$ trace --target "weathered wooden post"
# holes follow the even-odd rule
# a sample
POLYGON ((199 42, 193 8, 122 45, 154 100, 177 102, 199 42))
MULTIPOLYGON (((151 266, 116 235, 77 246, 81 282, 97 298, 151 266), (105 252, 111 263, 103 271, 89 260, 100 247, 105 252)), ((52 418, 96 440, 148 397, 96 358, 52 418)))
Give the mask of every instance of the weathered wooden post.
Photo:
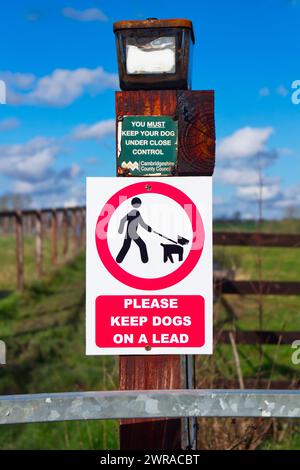
POLYGON ((23 219, 21 211, 16 211, 15 216, 15 223, 16 245, 16 264, 17 286, 17 290, 23 290, 24 286, 24 256, 23 233, 23 219))
POLYGON ((85 236, 86 232, 86 210, 87 209, 83 208, 82 213, 82 226, 83 234, 83 238, 82 242, 83 244, 82 248, 86 247, 85 246, 86 238, 85 236))
POLYGON ((56 267, 57 261, 57 213, 55 209, 54 208, 51 212, 52 215, 51 220, 51 253, 52 265, 56 267))
POLYGON ((84 210, 82 207, 79 211, 79 224, 80 226, 79 231, 80 229, 79 238, 79 246, 80 250, 82 250, 84 246, 84 210))
POLYGON ((78 223, 77 210, 75 209, 73 210, 72 211, 72 222, 73 240, 73 247, 74 253, 77 253, 78 249, 78 223))
POLYGON ((3 235, 7 235, 10 234, 10 217, 8 216, 4 217, 2 217, 3 222, 2 229, 2 233, 3 235))
POLYGON ((65 258, 68 252, 69 232, 69 221, 68 210, 66 209, 64 209, 63 214, 62 225, 63 223, 63 254, 65 258))
MULTIPOLYGON (((116 37, 121 92, 116 93, 117 178, 87 178, 87 324, 86 354, 119 355, 120 390, 143 390, 193 388, 193 355, 212 353, 212 211, 211 188, 215 157, 214 96, 213 91, 190 91, 190 58, 194 40, 192 21, 179 19, 167 20, 148 19, 144 21, 123 21, 113 24, 116 37)), ((156 419, 158 403, 150 397, 146 409, 152 411, 153 418, 146 420, 140 418, 139 402, 132 412, 132 419, 120 422, 120 445, 122 450, 167 450, 195 448, 195 427, 179 419, 156 419)))
POLYGON ((43 273, 43 266, 42 245, 42 212, 40 211, 36 211, 35 216, 35 248, 36 266, 36 270, 38 277, 42 277, 43 273))
MULTIPOLYGON (((190 59, 192 46, 195 42, 192 23, 186 19, 162 20, 151 19, 144 21, 122 21, 114 24, 117 44, 120 86, 123 91, 116 93, 117 134, 117 176, 209 176, 213 174, 215 153, 214 108, 214 95, 212 91, 190 91, 190 59), (164 123, 165 136, 171 135, 172 130, 176 127, 176 141, 170 152, 164 152, 164 157, 146 157, 144 151, 139 158, 139 149, 146 145, 150 155, 157 149, 158 141, 138 141, 133 120, 140 119, 147 123, 148 115, 164 123), (136 137, 136 141, 126 147, 121 131, 128 131, 127 136, 136 137), (153 160, 160 164, 153 169, 153 160)), ((186 357, 183 367, 180 357, 175 355, 161 356, 126 356, 120 356, 120 390, 143 389, 174 389, 192 387, 194 383, 193 370, 193 356, 186 357)), ((120 449, 177 449, 195 446, 195 442, 183 442, 183 422, 179 420, 138 420, 122 421, 120 429, 120 449)))

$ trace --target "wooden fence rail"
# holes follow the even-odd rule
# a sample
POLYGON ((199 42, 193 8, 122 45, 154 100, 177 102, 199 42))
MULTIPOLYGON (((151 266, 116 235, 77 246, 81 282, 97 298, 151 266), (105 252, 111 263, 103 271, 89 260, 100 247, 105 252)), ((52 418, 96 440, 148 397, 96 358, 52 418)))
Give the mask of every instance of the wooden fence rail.
POLYGON ((233 246, 250 246, 255 247, 259 246, 266 247, 286 247, 290 248, 295 247, 300 247, 300 234, 280 234, 264 233, 242 232, 230 232, 218 231, 214 232, 213 239, 214 245, 233 246))
MULTIPOLYGON (((237 318, 234 309, 225 296, 228 294, 241 296, 248 295, 264 296, 268 295, 277 296, 300 296, 300 282, 296 281, 291 282, 256 280, 236 280, 227 278, 222 275, 216 276, 214 282, 215 294, 232 319, 237 318)), ((238 246, 276 248, 300 248, 300 235, 296 234, 284 234, 229 232, 214 232, 213 237, 214 245, 227 246, 238 246)), ((300 339, 300 331, 265 331, 261 330, 247 331, 238 329, 235 331, 229 331, 223 330, 215 333, 215 339, 217 344, 232 345, 232 337, 236 345, 287 345, 291 346, 293 342, 300 339)), ((277 389, 300 388, 300 381, 292 378, 281 380, 265 379, 258 374, 257 378, 243 379, 243 386, 247 388, 264 388, 277 389)), ((214 387, 230 389, 238 387, 241 385, 239 380, 232 380, 224 378, 219 378, 212 383, 214 387)))
POLYGON ((267 281, 236 281, 225 279, 216 280, 215 285, 217 292, 222 292, 222 294, 254 295, 300 295, 300 282, 295 282, 287 281, 289 282, 267 281))
POLYGON ((62 256, 65 260, 71 253, 76 254, 83 248, 85 238, 84 234, 85 230, 85 206, 68 208, 50 208, 37 210, 11 211, 0 211, 0 225, 2 236, 15 234, 16 246, 16 285, 18 290, 22 290, 25 284, 24 265, 24 235, 35 236, 35 258, 36 272, 39 279, 44 274, 43 257, 43 247, 45 239, 48 233, 50 237, 51 253, 51 263, 53 267, 57 266, 59 257, 59 239, 62 238, 62 256), (68 242, 72 236, 73 244, 68 242))
MULTIPOLYGON (((84 247, 85 217, 85 206, 69 208, 49 208, 37 210, 32 209, 21 211, 10 211, 0 212, 0 226, 3 236, 14 228, 16 243, 16 283, 19 290, 23 289, 25 281, 24 270, 24 228, 28 234, 35 237, 35 253, 36 271, 39 278, 44 274, 43 262, 43 243, 47 231, 50 235, 51 243, 51 260, 53 268, 57 265, 59 256, 58 251, 58 240, 62 238, 62 255, 64 259, 69 255, 70 251, 75 254, 84 247)), ((227 294, 244 295, 296 295, 300 295, 300 282, 294 281, 285 282, 279 281, 238 280, 215 277, 214 287, 216 295, 220 297, 227 294)), ((296 248, 300 248, 300 234, 278 234, 217 231, 213 235, 214 245, 227 246, 238 246, 296 248)), ((242 344, 289 344, 300 336, 300 332, 249 331, 237 331, 235 334, 236 342, 242 344)), ((229 344, 228 332, 222 332, 219 336, 219 342, 229 344)))
MULTIPOLYGON (((234 338, 237 344, 252 344, 284 345, 291 345, 295 341, 300 339, 300 331, 260 331, 262 330, 244 331, 238 330, 233 332, 234 338)), ((216 333, 217 342, 224 344, 230 344, 229 330, 224 331, 216 333)))
MULTIPOLYGON (((3 234, 8 233, 15 225, 16 249, 16 283, 19 290, 24 288, 24 227, 30 235, 35 235, 35 248, 36 270, 38 277, 43 276, 43 244, 44 232, 49 228, 51 232, 51 258, 53 267, 57 266, 58 254, 58 237, 62 235, 62 253, 65 258, 68 254, 70 247, 70 236, 72 237, 73 253, 84 247, 85 206, 69 208, 49 208, 38 210, 31 209, 22 211, 0 211, 0 220, 3 234)), ((213 232, 214 245, 232 246, 273 247, 300 247, 300 234, 281 234, 234 232, 226 232, 213 232)), ((223 294, 254 295, 300 295, 300 282, 254 281, 238 281, 226 279, 216 279, 215 286, 216 291, 223 294)))

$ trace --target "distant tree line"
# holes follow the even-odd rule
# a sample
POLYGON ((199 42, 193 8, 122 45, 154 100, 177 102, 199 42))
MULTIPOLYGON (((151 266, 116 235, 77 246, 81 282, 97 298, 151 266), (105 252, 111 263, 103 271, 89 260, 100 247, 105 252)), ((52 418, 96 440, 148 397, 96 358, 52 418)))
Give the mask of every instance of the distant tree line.
POLYGON ((29 195, 19 194, 4 194, 0 196, 0 211, 19 210, 21 210, 29 207, 31 202, 31 198, 29 195))

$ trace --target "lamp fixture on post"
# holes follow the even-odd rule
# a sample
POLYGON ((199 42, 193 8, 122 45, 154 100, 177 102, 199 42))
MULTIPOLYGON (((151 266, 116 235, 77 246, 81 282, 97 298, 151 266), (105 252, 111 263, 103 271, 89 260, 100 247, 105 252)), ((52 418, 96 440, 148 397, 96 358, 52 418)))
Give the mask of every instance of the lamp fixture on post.
POLYGON ((192 21, 184 19, 173 19, 159 20, 155 18, 150 18, 142 21, 121 21, 114 23, 114 31, 116 39, 120 86, 121 90, 143 90, 167 89, 171 90, 182 89, 191 89, 191 58, 193 46, 195 42, 192 21))

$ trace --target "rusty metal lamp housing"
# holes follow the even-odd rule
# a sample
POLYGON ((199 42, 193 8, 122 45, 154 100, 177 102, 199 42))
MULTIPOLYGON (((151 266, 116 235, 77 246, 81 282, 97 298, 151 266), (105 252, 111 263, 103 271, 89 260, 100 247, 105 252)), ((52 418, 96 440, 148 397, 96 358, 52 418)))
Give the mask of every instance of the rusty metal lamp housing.
POLYGON ((185 19, 172 19, 166 20, 149 19, 141 21, 122 21, 114 23, 113 27, 116 39, 120 85, 121 90, 190 89, 191 85, 191 58, 193 46, 195 42, 192 22, 185 19))

